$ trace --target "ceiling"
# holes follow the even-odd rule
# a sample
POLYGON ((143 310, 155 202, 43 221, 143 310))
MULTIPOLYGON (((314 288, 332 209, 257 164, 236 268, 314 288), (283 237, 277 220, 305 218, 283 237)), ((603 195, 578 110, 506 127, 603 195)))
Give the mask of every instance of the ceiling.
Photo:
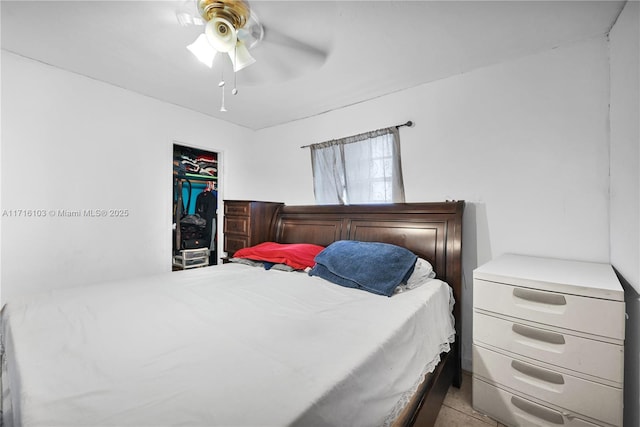
POLYGON ((234 78, 228 59, 219 55, 212 70, 198 62, 186 48, 202 31, 202 27, 181 27, 176 18, 176 11, 184 1, 11 1, 1 0, 1 40, 3 49, 57 67, 253 129, 260 129, 308 117, 502 61, 608 33, 624 5, 624 1, 252 1, 250 5, 265 28, 265 39, 251 50, 257 62, 236 74, 238 94, 232 97, 230 89, 234 78), (217 85, 223 75, 226 82, 226 112, 220 112, 222 89, 217 85))

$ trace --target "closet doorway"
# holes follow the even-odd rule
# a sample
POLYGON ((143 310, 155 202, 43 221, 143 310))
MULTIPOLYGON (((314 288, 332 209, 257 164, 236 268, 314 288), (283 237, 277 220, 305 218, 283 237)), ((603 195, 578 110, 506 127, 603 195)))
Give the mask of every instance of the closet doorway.
POLYGON ((173 244, 172 267, 174 271, 208 266, 217 264, 218 255, 217 251, 218 241, 217 218, 219 179, 218 153, 173 143, 173 244))

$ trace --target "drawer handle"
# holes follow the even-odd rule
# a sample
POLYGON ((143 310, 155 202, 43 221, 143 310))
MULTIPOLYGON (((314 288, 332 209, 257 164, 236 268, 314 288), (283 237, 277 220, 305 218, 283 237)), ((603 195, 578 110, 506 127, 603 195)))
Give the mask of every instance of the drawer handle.
POLYGON ((552 372, 517 361, 513 360, 511 364, 512 368, 530 377, 538 379, 549 383, 561 385, 564 384, 564 379, 562 375, 552 372))
POLYGON ((517 334, 531 339, 552 344, 557 344, 561 345, 565 344, 565 340, 563 335, 556 333, 542 330, 518 324, 512 324, 512 331, 517 334))
POLYGON ((511 400, 512 405, 529 414, 553 424, 562 425, 564 424, 564 420, 561 414, 549 409, 534 404, 522 399, 512 395, 511 400))
POLYGON ((564 296, 556 294, 536 291, 526 289, 516 288, 512 291, 514 296, 525 300, 551 305, 566 305, 566 300, 564 296))

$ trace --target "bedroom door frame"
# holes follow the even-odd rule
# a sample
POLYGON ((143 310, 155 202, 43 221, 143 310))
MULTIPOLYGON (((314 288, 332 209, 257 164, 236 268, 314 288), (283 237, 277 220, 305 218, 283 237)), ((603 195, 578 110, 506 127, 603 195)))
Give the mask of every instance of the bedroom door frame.
POLYGON ((224 150, 213 147, 209 147, 200 145, 174 138, 169 141, 167 152, 168 152, 167 166, 171 169, 167 176, 171 177, 167 211, 169 218, 168 242, 169 264, 169 269, 172 269, 173 255, 173 241, 174 237, 173 230, 173 168, 174 146, 177 145, 197 150, 215 153, 217 158, 217 199, 216 229, 215 233, 216 239, 216 250, 217 264, 221 263, 221 255, 223 246, 222 237, 222 225, 223 221, 222 208, 222 204, 224 189, 224 150))

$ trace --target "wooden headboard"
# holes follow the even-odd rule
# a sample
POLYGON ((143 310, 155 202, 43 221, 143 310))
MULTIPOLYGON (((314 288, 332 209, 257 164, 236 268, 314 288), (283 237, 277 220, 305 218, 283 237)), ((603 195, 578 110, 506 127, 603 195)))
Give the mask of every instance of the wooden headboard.
POLYGON ((461 249, 463 201, 451 202, 389 204, 381 205, 337 205, 283 206, 276 214, 272 231, 274 241, 282 243, 312 243, 324 246, 338 240, 348 240, 371 241, 389 243, 404 247, 430 262, 433 266, 438 278, 445 281, 452 287, 456 301, 454 314, 459 323, 462 279, 461 249))

